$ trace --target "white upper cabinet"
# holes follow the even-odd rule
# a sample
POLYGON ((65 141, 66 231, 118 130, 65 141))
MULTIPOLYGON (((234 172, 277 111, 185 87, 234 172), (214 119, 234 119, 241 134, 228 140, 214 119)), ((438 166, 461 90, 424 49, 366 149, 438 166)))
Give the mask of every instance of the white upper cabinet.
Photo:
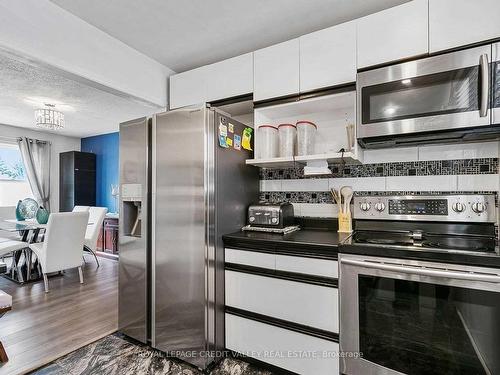
POLYGON ((500 37, 500 0, 429 0, 429 25, 430 53, 462 46, 500 37))
MULTIPOLYGON (((426 54, 429 52, 428 43, 428 0, 413 0, 413 1, 358 19, 357 42, 357 62, 358 68, 362 68, 399 60, 426 54)), ((459 25, 467 30, 467 23, 459 25)))
POLYGON ((353 82, 356 80, 356 22, 352 21, 305 35, 299 38, 300 42, 300 92, 305 92, 332 86, 353 82))
POLYGON ((259 101, 299 93, 299 38, 288 41, 259 50, 254 52, 254 101, 259 101))
POLYGON ((253 91, 253 53, 248 53, 207 66, 207 101, 219 100, 252 93, 253 91))
POLYGON ((170 95, 169 102, 169 108, 172 109, 179 108, 185 106, 206 102, 207 94, 207 82, 208 70, 206 65, 205 67, 198 68, 171 76, 169 80, 169 91, 170 95))

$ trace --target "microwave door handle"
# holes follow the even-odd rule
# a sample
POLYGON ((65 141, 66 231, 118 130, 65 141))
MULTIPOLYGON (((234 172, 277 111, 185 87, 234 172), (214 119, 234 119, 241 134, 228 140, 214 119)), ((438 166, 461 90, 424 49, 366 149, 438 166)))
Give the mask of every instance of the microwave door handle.
POLYGON ((490 79, 489 74, 489 68, 488 55, 483 53, 480 57, 480 71, 481 77, 480 100, 480 117, 486 117, 488 112, 489 90, 489 83, 490 79))
POLYGON ((345 264, 355 266, 402 273, 409 274, 434 277, 481 282, 500 283, 500 276, 492 274, 484 274, 456 271, 439 270, 407 265, 394 265, 371 261, 361 261, 346 259, 341 259, 341 264, 345 264))

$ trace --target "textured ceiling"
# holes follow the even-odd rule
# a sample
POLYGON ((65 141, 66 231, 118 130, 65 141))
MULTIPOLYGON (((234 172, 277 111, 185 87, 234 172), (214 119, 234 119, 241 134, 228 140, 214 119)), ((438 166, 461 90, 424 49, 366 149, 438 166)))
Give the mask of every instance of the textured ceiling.
POLYGON ((183 71, 261 48, 330 26, 366 15, 407 1, 409 0, 209 0, 106 0, 50 0, 61 7, 177 72, 183 71))
POLYGON ((63 130, 57 130, 58 134, 81 137, 117 131, 119 123, 153 113, 158 112, 160 108, 150 107, 142 103, 110 93, 70 79, 45 67, 37 66, 7 54, 0 54, 0 123, 10 125, 35 129, 34 120, 34 109, 43 107, 44 103, 55 104, 57 109, 64 113, 66 126, 63 130))

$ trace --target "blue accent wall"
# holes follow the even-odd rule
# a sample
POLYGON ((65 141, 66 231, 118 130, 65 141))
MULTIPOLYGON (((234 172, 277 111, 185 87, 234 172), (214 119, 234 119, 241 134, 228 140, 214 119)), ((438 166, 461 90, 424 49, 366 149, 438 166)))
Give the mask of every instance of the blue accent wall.
POLYGON ((115 132, 81 139, 81 151, 86 152, 91 152, 96 154, 96 202, 97 206, 108 207, 109 212, 116 212, 115 201, 111 193, 111 184, 118 185, 119 181, 119 132, 115 132))

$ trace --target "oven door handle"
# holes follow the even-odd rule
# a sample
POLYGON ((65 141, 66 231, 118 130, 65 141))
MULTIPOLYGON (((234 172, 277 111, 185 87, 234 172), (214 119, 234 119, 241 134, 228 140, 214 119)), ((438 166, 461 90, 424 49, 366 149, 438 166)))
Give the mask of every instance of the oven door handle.
POLYGON ((480 117, 486 117, 488 112, 489 92, 489 84, 490 80, 489 73, 489 69, 488 54, 482 54, 479 61, 480 65, 481 78, 480 99, 480 117))
POLYGON ((440 270, 408 265, 395 265, 372 261, 362 261, 347 259, 341 259, 341 264, 349 265, 395 272, 425 276, 444 278, 462 280, 483 282, 496 283, 500 283, 500 276, 496 274, 474 273, 473 272, 459 271, 440 270))

